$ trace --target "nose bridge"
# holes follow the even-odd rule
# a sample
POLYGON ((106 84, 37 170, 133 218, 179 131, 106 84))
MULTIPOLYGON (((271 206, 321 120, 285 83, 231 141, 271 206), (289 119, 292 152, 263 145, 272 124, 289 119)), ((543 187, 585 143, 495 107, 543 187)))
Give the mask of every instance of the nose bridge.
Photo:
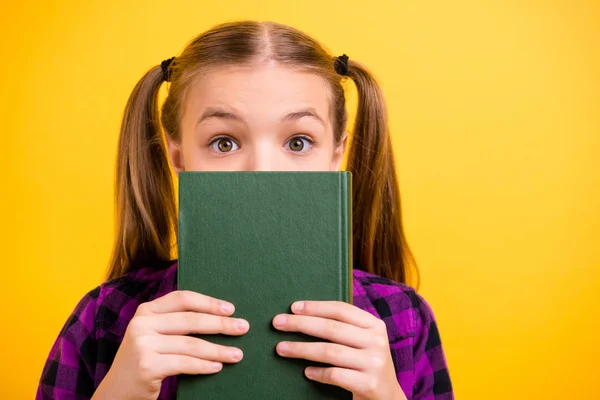
POLYGON ((249 171, 271 171, 275 170, 274 161, 275 163, 276 150, 270 140, 256 140, 251 147, 246 149, 248 152, 246 170, 249 171))

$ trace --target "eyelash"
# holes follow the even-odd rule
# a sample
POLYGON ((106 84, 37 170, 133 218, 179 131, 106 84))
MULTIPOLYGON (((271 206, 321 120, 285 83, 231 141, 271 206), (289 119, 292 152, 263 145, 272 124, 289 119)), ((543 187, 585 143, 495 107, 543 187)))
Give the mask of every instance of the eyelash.
MULTIPOLYGON (((286 147, 293 139, 302 139, 307 141, 310 145, 309 149, 305 151, 301 152, 296 152, 289 150, 291 153, 295 153, 296 156, 301 156, 307 154, 312 151, 313 147, 316 143, 314 139, 309 136, 302 134, 296 134, 288 139, 285 143, 286 147)), ((230 136, 226 135, 220 135, 211 139, 208 144, 208 147, 212 149, 215 144, 217 144, 219 140, 223 139, 227 139, 232 141, 238 148, 240 147, 236 140, 230 136)), ((215 150, 215 153, 220 156, 224 156, 231 152, 222 152, 215 150)))
POLYGON ((218 143, 219 140, 226 139, 231 140, 239 149, 239 145, 235 139, 230 136, 226 135, 220 135, 211 139, 208 144, 209 149, 213 150, 214 153, 218 156, 225 156, 227 155, 232 151, 228 152, 221 152, 213 149, 213 146, 218 143))
POLYGON ((299 152, 295 152, 291 150, 289 151, 293 154, 297 156, 303 156, 311 152, 315 144, 315 140, 310 137, 306 135, 301 134, 297 134, 289 138, 285 143, 286 147, 287 147, 292 140, 297 139, 302 139, 307 141, 310 145, 309 149, 305 151, 299 152))

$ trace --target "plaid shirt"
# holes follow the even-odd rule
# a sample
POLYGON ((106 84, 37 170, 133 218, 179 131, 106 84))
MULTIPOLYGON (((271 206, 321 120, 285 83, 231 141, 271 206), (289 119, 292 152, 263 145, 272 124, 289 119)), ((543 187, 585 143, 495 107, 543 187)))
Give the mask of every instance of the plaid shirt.
MULTIPOLYGON (((120 278, 105 283, 87 294, 79 303, 61 331, 51 350, 43 371, 36 396, 36 400, 79 400, 90 399, 112 364, 129 322, 140 304, 160 297, 176 289, 177 266, 175 265, 136 270, 120 278)), ((359 270, 354 270, 354 305, 384 320, 387 326, 391 352, 399 383, 408 399, 437 400, 448 400, 454 398, 450 379, 435 319, 429 306, 412 288, 359 270)), ((159 400, 176 399, 176 376, 163 380, 159 400)))

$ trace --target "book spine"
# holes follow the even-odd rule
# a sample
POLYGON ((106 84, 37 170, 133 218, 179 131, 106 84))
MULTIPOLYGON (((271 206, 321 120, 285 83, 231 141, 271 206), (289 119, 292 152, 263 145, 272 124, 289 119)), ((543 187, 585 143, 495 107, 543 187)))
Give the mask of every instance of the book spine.
POLYGON ((347 303, 353 303, 353 266, 352 251, 353 247, 352 240, 352 197, 351 193, 352 183, 352 177, 350 172, 342 172, 340 175, 340 197, 339 195, 340 207, 340 254, 339 258, 341 271, 340 276, 342 280, 340 287, 342 291, 340 298, 347 303))
POLYGON ((177 289, 179 290, 186 289, 182 286, 182 282, 186 282, 184 275, 186 270, 185 259, 188 254, 184 254, 184 250, 185 246, 183 246, 186 240, 187 219, 182 214, 181 204, 186 201, 187 194, 181 189, 187 186, 190 177, 188 172, 181 172, 178 177, 177 214, 178 212, 177 237, 177 261, 178 265, 177 282, 177 289))

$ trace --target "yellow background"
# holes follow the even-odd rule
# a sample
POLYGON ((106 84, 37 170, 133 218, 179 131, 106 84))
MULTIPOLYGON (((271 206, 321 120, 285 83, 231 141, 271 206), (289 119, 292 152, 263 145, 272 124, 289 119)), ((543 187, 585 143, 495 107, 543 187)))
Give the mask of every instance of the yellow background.
POLYGON ((130 90, 146 69, 179 52, 186 42, 215 23, 243 18, 270 19, 296 26, 317 37, 334 51, 366 63, 380 77, 388 100, 402 189, 408 236, 421 267, 423 293, 436 311, 458 399, 599 399, 600 208, 600 3, 596 0, 569 1, 499 0, 407 1, 185 1, 26 1, 3 4, 1 17, 0 114, 1 127, 3 266, 0 383, 0 399, 32 399, 43 363, 57 333, 78 300, 101 281, 111 248, 113 168, 120 116, 130 90))

